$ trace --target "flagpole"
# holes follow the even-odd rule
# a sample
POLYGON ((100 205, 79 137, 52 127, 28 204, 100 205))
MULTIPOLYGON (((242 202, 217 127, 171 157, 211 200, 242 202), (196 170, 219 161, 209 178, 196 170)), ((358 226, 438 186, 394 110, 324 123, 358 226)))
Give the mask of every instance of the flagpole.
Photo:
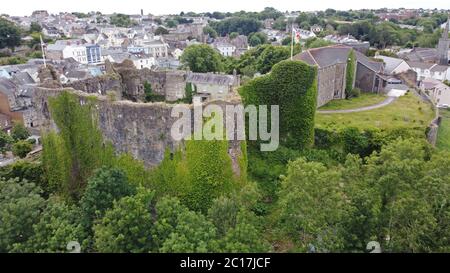
POLYGON ((294 26, 292 23, 291 28, 291 60, 293 60, 294 46, 294 26))
POLYGON ((40 35, 40 39, 41 45, 42 55, 45 69, 47 67, 46 65, 46 61, 44 47, 44 43, 42 37, 42 35, 40 35))

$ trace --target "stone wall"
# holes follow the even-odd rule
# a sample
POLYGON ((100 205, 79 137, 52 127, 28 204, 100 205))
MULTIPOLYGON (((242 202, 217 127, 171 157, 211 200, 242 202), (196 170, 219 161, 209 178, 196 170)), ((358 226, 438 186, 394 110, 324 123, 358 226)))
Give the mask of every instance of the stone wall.
POLYGON ((317 107, 320 107, 326 104, 332 100, 336 98, 345 98, 345 74, 346 64, 337 64, 326 67, 320 68, 318 72, 318 102, 317 107), (334 96, 336 92, 339 95, 334 96))
MULTIPOLYGON (((135 158, 143 161, 147 167, 153 167, 158 165, 163 159, 166 149, 173 150, 181 144, 171 138, 171 128, 173 124, 177 119, 171 117, 171 110, 178 104, 154 103, 136 103, 129 101, 112 101, 107 97, 96 94, 97 100, 97 112, 95 116, 98 116, 99 126, 105 139, 111 141, 118 152, 131 154, 135 158)), ((38 88, 35 93, 33 100, 37 114, 42 122, 40 122, 42 132, 50 129, 57 129, 51 118, 48 106, 48 98, 60 94, 63 89, 54 89, 38 88)), ((230 141, 229 153, 232 160, 234 170, 237 176, 240 173, 238 160, 241 153, 239 141, 230 141)), ((65 89, 80 97, 80 101, 93 95, 71 89, 65 89)), ((239 101, 234 102, 222 102, 218 104, 224 107, 229 104, 236 105, 239 101)))
POLYGON ((154 93, 165 96, 167 101, 176 101, 185 97, 185 89, 186 71, 154 71, 147 69, 138 70, 133 67, 118 67, 112 73, 111 71, 104 75, 75 82, 64 85, 64 86, 89 93, 94 93, 106 95, 108 91, 113 91, 118 99, 124 98, 133 101, 143 101, 145 96, 144 83, 147 82, 151 84, 154 93))
POLYGON ((358 62, 357 63, 357 68, 355 80, 355 87, 359 88, 360 89, 364 92, 374 92, 374 85, 375 81, 376 73, 369 69, 365 66, 358 62))

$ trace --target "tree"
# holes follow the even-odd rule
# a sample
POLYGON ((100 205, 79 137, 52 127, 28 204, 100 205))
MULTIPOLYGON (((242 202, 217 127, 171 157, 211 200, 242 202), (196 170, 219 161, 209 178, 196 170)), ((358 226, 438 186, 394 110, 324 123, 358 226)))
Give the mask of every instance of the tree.
POLYGON ((237 32, 240 34, 248 36, 251 33, 258 32, 262 25, 260 21, 254 18, 240 17, 231 17, 233 18, 228 18, 224 20, 216 22, 210 22, 210 26, 215 29, 217 33, 221 36, 225 36, 233 32, 237 32))
POLYGON ((130 18, 130 16, 128 15, 122 14, 118 13, 120 14, 114 13, 110 18, 110 22, 111 24, 116 26, 117 27, 123 27, 127 28, 133 25, 134 23, 130 18))
POLYGON ((223 70, 223 65, 220 54, 215 50, 209 46, 204 44, 200 45, 192 45, 186 48, 183 53, 181 57, 181 61, 185 66, 189 67, 191 71, 196 72, 202 73, 213 72, 218 72, 223 70))
POLYGON ((340 184, 342 180, 340 171, 331 169, 329 170, 323 164, 314 162, 307 162, 302 158, 288 164, 287 176, 282 181, 281 190, 279 194, 279 205, 280 213, 279 226, 298 246, 299 250, 306 251, 312 244, 318 252, 338 251, 342 250, 344 245, 342 224, 346 216, 347 204, 340 184))
POLYGON ((155 31, 155 35, 162 35, 169 34, 169 31, 165 28, 161 26, 159 26, 155 31))
POLYGON ((103 167, 95 172, 95 174, 89 179, 83 196, 80 201, 80 205, 83 215, 83 224, 90 229, 95 220, 102 218, 106 210, 110 209, 113 205, 114 201, 119 200, 124 197, 133 195, 136 193, 134 188, 128 182, 124 172, 119 169, 103 167))
POLYGON ((10 144, 14 141, 13 140, 8 134, 7 135, 4 131, 0 130, 0 153, 4 153, 9 145, 10 144))
POLYGON ((27 141, 21 140, 13 144, 12 149, 13 154, 21 158, 25 158, 32 150, 33 149, 33 145, 29 142, 27 141))
POLYGON ((286 47, 274 46, 269 45, 263 50, 261 54, 258 58, 256 62, 256 68, 260 73, 264 74, 270 72, 270 71, 274 65, 289 58, 290 54, 290 50, 286 47))
POLYGON ((41 190, 35 184, 22 181, 15 179, 6 180, 0 179, 0 252, 6 252, 11 251, 16 243, 22 243, 27 241, 33 234, 33 225, 39 221, 41 211, 45 206, 45 200, 40 196, 41 190))
POLYGON ((20 45, 21 41, 21 33, 20 29, 11 22, 6 19, 2 18, 0 18, 0 49, 5 48, 10 48, 12 49, 20 45))
POLYGON ((13 127, 11 131, 11 136, 14 140, 15 141, 23 140, 27 139, 30 135, 30 134, 23 124, 19 123, 16 123, 13 127))
POLYGON ((41 215, 39 221, 33 227, 33 234, 26 242, 15 245, 13 251, 15 252, 50 253, 63 253, 68 251, 66 247, 69 242, 74 241, 80 243, 83 252, 84 241, 86 236, 80 221, 80 211, 73 205, 69 205, 56 198, 51 198, 49 201, 47 206, 41 215))
POLYGON ((40 33, 42 30, 42 28, 40 24, 35 22, 33 22, 30 24, 30 28, 29 32, 32 33, 36 33, 34 32, 40 33))
POLYGON ((317 38, 311 38, 307 40, 305 46, 310 49, 314 48, 318 48, 328 46, 334 43, 327 41, 323 39, 317 38))
POLYGON ((208 26, 207 26, 203 28, 203 34, 207 35, 211 38, 215 39, 216 38, 218 34, 217 33, 212 27, 208 26))
POLYGON ((156 220, 153 233, 156 242, 159 247, 159 251, 169 253, 175 252, 180 253, 201 253, 210 252, 213 247, 213 243, 216 236, 216 231, 214 226, 204 215, 190 211, 175 198, 162 198, 156 205, 157 222, 156 220))
POLYGON ((154 244, 152 238, 151 232, 153 224, 150 209, 150 204, 153 198, 153 193, 147 190, 141 189, 136 196, 128 196, 114 202, 113 208, 107 211, 99 223, 94 226, 95 249, 100 252, 113 253, 148 253, 154 249, 154 244))
POLYGON ((249 37, 249 44, 252 46, 256 46, 267 43, 267 35, 261 32, 255 32, 257 33, 252 33, 249 37))

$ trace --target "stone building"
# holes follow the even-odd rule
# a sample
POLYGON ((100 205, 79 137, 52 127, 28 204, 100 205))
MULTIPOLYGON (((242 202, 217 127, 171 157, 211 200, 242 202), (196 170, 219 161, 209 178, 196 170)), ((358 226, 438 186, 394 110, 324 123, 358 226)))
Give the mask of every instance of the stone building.
POLYGON ((192 90, 195 90, 198 96, 202 98, 202 100, 225 100, 229 94, 233 93, 234 87, 239 86, 239 81, 237 75, 229 75, 209 73, 195 73, 189 72, 187 76, 186 82, 192 85, 192 90))
MULTIPOLYGON (((137 103, 129 101, 111 101, 105 96, 96 94, 96 104, 95 108, 97 112, 94 116, 98 118, 98 124, 105 140, 109 140, 114 146, 117 152, 131 154, 135 159, 142 160, 149 169, 158 165, 163 161, 166 150, 173 151, 181 145, 181 141, 174 140, 171 136, 171 131, 173 123, 179 119, 171 116, 171 111, 179 104, 167 104, 162 102, 154 103, 137 103)), ((48 98, 56 96, 64 89, 55 89, 37 88, 33 101, 40 120, 42 121, 41 128, 44 131, 57 128, 53 121, 48 108, 48 98)), ((235 174, 240 175, 240 167, 239 160, 242 155, 240 141, 232 139, 229 143, 228 153, 232 162, 232 167, 235 174)), ((92 95, 84 92, 71 89, 65 89, 79 97, 81 103, 85 102, 88 97, 92 97, 92 95)), ((236 105, 241 101, 224 101, 216 104, 224 109, 228 105, 236 105)), ((192 108, 192 104, 187 106, 192 108)))
POLYGON ((450 25, 450 18, 449 18, 442 34, 442 36, 439 41, 438 46, 437 52, 440 66, 441 65, 446 65, 446 67, 449 63, 449 53, 450 41, 449 37, 450 25))
POLYGON ((25 125, 26 127, 31 128, 38 126, 38 121, 32 103, 32 98, 34 91, 35 86, 29 85, 19 85, 11 80, 10 79, 0 78, 0 113, 8 117, 11 121, 21 123, 25 125))
MULTIPOLYGON (((345 92, 347 64, 350 52, 354 49, 350 47, 342 45, 333 45, 333 46, 311 49, 294 56, 294 60, 299 60, 318 67, 318 107, 322 106, 334 99, 344 99, 346 95, 345 92)), ((356 56, 356 65, 354 87, 360 88, 362 91, 369 92, 380 93, 383 89, 386 83, 386 79, 382 76, 383 68, 383 63, 372 61, 358 51, 354 51, 356 56)))

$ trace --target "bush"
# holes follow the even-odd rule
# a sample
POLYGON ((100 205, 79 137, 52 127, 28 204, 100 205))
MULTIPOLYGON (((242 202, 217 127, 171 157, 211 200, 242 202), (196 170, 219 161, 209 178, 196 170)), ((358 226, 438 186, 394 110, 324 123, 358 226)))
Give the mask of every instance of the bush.
POLYGON ((24 158, 32 151, 33 145, 26 141, 21 140, 13 144, 12 151, 15 156, 19 156, 20 158, 24 158))
POLYGON ((347 98, 355 98, 360 96, 361 94, 361 90, 358 88, 354 88, 350 90, 347 94, 347 98))

